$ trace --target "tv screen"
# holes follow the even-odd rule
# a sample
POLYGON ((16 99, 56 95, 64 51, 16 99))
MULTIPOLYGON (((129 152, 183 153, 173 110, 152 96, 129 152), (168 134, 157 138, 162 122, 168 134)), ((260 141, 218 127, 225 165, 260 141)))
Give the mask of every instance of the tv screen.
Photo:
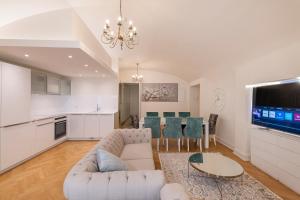
POLYGON ((292 83, 288 83, 276 85, 258 87, 253 89, 252 114, 252 124, 283 131, 295 134, 300 135, 300 82, 294 82, 292 83))

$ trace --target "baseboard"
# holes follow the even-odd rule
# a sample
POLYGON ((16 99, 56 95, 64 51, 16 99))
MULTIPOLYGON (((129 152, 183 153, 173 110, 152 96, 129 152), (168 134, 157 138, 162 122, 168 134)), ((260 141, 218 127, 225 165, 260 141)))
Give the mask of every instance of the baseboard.
POLYGON ((227 142, 225 141, 221 138, 217 136, 216 137, 217 141, 227 147, 232 150, 234 150, 234 146, 233 146, 227 142))
POLYGON ((245 161, 250 161, 251 157, 250 154, 245 153, 236 148, 235 148, 233 152, 234 154, 240 158, 245 161))

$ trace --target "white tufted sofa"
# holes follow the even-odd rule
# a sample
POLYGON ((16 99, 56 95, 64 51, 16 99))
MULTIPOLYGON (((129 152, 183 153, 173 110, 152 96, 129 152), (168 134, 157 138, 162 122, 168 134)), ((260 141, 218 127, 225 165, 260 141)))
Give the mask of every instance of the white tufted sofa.
MULTIPOLYGON (((66 198, 70 200, 152 200, 159 200, 161 199, 161 190, 165 185, 165 180, 163 171, 155 169, 152 153, 151 138, 151 129, 117 129, 99 142, 94 148, 71 169, 66 178, 64 184, 64 193, 66 198), (96 148, 101 148, 112 153, 120 158, 127 163, 129 170, 125 171, 106 172, 106 173, 99 172, 96 159, 96 148)), ((176 199, 181 200, 186 199, 181 197, 186 195, 180 194, 180 198, 174 197, 168 198, 166 194, 162 196, 166 196, 162 200, 167 200, 176 199)), ((172 184, 168 184, 169 190, 172 188, 172 184)))

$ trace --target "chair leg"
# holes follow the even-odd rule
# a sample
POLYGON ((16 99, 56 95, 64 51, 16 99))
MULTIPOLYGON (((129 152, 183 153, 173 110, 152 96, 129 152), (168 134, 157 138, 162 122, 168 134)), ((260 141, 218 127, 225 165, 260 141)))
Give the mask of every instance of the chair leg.
POLYGON ((202 139, 200 137, 199 140, 200 152, 202 152, 202 139))
POLYGON ((216 135, 213 136, 214 142, 215 147, 216 145, 216 135))
POLYGON ((178 138, 178 150, 180 153, 181 148, 180 150, 181 146, 181 140, 182 139, 178 138))
POLYGON ((189 138, 187 138, 187 150, 189 153, 189 138))
POLYGON ((166 138, 166 150, 168 153, 168 138, 166 138))
POLYGON ((157 138, 157 150, 159 153, 159 148, 160 138, 157 138))

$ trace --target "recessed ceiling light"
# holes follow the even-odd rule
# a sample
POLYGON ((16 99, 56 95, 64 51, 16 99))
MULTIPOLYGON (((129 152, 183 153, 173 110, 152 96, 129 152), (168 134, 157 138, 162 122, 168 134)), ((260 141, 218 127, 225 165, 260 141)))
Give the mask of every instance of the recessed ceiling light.
POLYGON ((85 64, 84 67, 88 67, 88 64, 85 64))
POLYGON ((71 59, 71 58, 74 56, 70 55, 67 57, 71 59))
POLYGON ((23 55, 26 57, 29 57, 29 55, 27 54, 23 55))
POLYGON ((98 73, 98 70, 95 70, 96 73, 98 73))

